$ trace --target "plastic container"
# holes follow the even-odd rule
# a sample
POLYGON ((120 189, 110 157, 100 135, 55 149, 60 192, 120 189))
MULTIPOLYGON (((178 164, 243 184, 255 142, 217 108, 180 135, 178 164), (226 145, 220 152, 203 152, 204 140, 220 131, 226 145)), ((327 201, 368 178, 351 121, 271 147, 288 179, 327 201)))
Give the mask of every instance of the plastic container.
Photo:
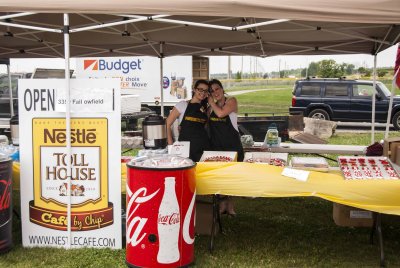
POLYGON ((264 145, 270 147, 278 147, 280 144, 279 133, 276 124, 271 124, 266 134, 264 142, 264 145))

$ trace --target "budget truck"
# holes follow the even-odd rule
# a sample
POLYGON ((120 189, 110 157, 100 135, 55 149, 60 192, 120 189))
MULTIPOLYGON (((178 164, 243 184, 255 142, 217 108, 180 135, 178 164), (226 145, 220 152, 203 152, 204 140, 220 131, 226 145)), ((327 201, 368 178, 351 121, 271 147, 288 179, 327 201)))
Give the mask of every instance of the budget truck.
POLYGON ((160 113, 162 97, 165 108, 165 115, 177 102, 191 97, 191 92, 193 81, 209 78, 209 60, 207 57, 187 56, 177 56, 164 58, 162 64, 163 73, 161 87, 161 62, 159 58, 146 56, 137 56, 135 57, 102 57, 80 58, 76 58, 76 78, 117 78, 121 80, 121 94, 126 95, 131 94, 139 96, 142 107, 147 108, 160 113))

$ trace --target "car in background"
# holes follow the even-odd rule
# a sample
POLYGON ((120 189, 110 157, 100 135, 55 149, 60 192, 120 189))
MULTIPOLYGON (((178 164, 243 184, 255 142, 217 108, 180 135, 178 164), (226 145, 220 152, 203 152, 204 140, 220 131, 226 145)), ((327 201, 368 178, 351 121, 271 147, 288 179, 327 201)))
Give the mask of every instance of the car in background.
MULTIPOLYGON (((372 114, 372 96, 375 95, 375 122, 386 123, 391 92, 387 88, 384 84, 378 81, 376 83, 376 90, 374 90, 373 81, 361 80, 333 79, 319 79, 309 78, 296 81, 292 93, 292 105, 289 109, 289 114, 299 114, 303 113, 304 116, 314 118, 334 121, 355 122, 371 122, 372 114)), ((391 116, 391 122, 396 130, 400 130, 400 97, 394 97, 391 116)))

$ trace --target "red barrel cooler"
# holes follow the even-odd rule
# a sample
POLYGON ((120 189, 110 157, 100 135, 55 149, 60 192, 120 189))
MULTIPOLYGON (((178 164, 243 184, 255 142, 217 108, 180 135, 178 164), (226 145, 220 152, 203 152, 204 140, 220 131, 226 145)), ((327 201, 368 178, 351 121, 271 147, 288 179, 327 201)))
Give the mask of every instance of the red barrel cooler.
POLYGON ((6 252, 10 250, 12 246, 12 161, 9 157, 5 158, 0 157, 0 253, 6 252))
POLYGON ((131 267, 180 267, 189 265, 194 261, 195 207, 196 186, 195 181, 195 163, 189 159, 175 156, 164 155, 155 157, 138 157, 127 164, 126 215, 126 264, 131 267))

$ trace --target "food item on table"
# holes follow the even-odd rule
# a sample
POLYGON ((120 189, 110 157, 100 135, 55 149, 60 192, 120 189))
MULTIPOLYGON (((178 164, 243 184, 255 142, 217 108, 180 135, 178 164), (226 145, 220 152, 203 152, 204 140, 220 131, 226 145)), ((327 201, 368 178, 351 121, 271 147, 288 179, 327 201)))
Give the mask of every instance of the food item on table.
POLYGON ((391 165, 390 161, 385 157, 351 157, 339 156, 338 160, 340 168, 346 180, 347 179, 400 179, 400 178, 395 169, 391 165))
POLYGON ((211 156, 206 158, 205 157, 204 162, 231 162, 234 160, 230 157, 224 156, 211 156))
POLYGON ((250 158, 248 159, 247 159, 243 162, 254 163, 264 163, 276 166, 280 166, 282 167, 286 165, 286 161, 282 159, 278 158, 269 158, 271 159, 263 158, 250 158))

